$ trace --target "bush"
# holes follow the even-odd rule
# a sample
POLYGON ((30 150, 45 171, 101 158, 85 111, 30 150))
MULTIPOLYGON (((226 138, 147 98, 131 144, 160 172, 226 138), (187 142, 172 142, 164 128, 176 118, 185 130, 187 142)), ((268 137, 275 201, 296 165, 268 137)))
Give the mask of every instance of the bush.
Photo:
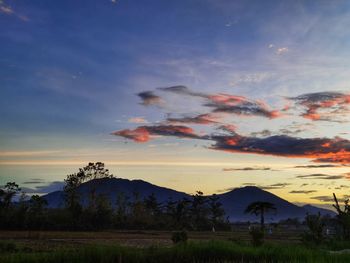
POLYGON ((188 240, 188 236, 186 231, 178 231, 180 232, 175 232, 172 234, 172 238, 171 238, 174 244, 180 243, 184 243, 188 240))
POLYGON ((7 242, 0 242, 0 252, 4 253, 8 253, 17 252, 18 250, 16 244, 7 242))
POLYGON ((264 233, 261 229, 257 228, 252 228, 254 229, 250 230, 249 234, 251 235, 252 239, 252 244, 255 246, 261 246, 264 242, 264 233))
POLYGON ((322 216, 321 216, 319 212, 317 215, 310 215, 308 214, 305 219, 305 222, 308 228, 308 231, 303 234, 302 237, 303 243, 307 245, 320 245, 324 240, 323 233, 323 229, 325 224, 322 216))

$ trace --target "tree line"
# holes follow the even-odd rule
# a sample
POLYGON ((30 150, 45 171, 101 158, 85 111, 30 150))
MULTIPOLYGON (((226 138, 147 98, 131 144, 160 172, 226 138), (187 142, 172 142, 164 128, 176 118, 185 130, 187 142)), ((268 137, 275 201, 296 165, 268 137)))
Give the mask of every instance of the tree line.
POLYGON ((96 163, 90 163, 75 173, 67 176, 63 190, 64 196, 64 208, 49 208, 46 199, 38 195, 33 195, 28 199, 15 182, 8 182, 0 191, 0 228, 5 229, 62 230, 88 230, 119 229, 163 229, 212 230, 223 230, 229 228, 229 223, 218 197, 215 194, 211 196, 204 196, 202 192, 198 191, 189 198, 174 200, 170 199, 163 203, 159 202, 154 192, 148 196, 141 198, 140 193, 135 192, 129 197, 122 192, 116 193, 116 201, 113 205, 105 194, 97 194, 95 188, 90 191, 87 203, 83 205, 78 189, 81 184, 90 180, 113 177, 100 161, 96 163), (13 202, 15 196, 20 196, 18 202, 13 202))

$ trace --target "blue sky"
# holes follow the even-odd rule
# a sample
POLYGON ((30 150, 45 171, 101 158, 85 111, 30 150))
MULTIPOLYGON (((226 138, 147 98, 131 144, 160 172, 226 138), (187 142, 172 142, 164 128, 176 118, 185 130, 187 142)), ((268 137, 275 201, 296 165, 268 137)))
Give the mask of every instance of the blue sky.
MULTIPOLYGON (((129 1, 125 0, 73 1, 48 1, 0 0, 0 114, 1 118, 0 137, 0 183, 13 178, 21 182, 39 175, 48 183, 62 180, 66 174, 68 165, 73 165, 71 172, 89 161, 103 161, 108 165, 115 166, 116 175, 128 178, 140 178, 188 192, 194 192, 198 185, 207 193, 249 184, 264 186, 281 184, 285 186, 270 189, 292 201, 319 202, 320 197, 337 190, 340 195, 345 194, 345 188, 339 187, 347 184, 348 163, 337 162, 341 167, 295 168, 290 167, 313 164, 314 159, 309 157, 292 158, 274 153, 266 155, 241 152, 211 151, 212 141, 153 134, 156 138, 146 143, 137 143, 111 134, 112 132, 144 126, 160 126, 168 118, 192 117, 210 112, 202 98, 163 91, 159 89, 181 85, 191 91, 211 96, 222 94, 241 96, 254 103, 264 102, 268 109, 280 112, 282 117, 268 118, 251 114, 230 114, 220 118, 220 123, 236 125, 235 133, 246 138, 269 138, 275 135, 286 135, 296 138, 343 138, 342 147, 349 150, 348 100, 350 73, 350 1, 227 1, 223 0, 173 1, 129 1), (308 190, 316 190, 311 194, 290 194, 306 182, 298 176, 321 173, 328 175, 344 175, 341 179, 331 180, 314 177, 308 181, 308 190), (165 102, 161 105, 143 105, 138 93, 146 91, 154 93, 165 102), (279 171, 259 170, 241 170, 248 167, 267 167, 279 171), (321 92, 338 93, 337 98, 320 97, 321 92), (23 175, 18 166, 25 167, 28 175, 23 175), (314 94, 301 102, 302 94, 314 94), (142 172, 145 165, 153 172, 142 172), (221 170, 234 167, 231 172, 221 170), (332 101, 325 106, 317 104, 332 101)), ((218 132, 217 125, 205 125, 182 123, 202 136, 218 132)))

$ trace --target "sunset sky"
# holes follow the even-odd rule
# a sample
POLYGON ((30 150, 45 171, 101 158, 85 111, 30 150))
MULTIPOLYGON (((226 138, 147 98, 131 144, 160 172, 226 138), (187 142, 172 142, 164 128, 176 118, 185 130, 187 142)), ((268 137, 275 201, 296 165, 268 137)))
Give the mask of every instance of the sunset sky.
POLYGON ((295 203, 328 204, 333 192, 346 199, 350 185, 350 1, 294 1, 174 0, 122 0, 48 1, 0 0, 0 184, 15 180, 28 193, 45 193, 59 189, 65 176, 90 162, 103 161, 116 177, 144 180, 159 185, 190 193, 200 190, 207 194, 224 192, 237 187, 255 185, 295 203))

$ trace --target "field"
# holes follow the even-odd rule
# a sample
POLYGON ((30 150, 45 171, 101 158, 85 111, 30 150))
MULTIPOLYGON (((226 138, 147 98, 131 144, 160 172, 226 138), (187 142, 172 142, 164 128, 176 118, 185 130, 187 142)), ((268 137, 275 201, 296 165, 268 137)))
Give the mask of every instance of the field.
POLYGON ((14 262, 105 262, 229 262, 350 262, 350 255, 332 251, 343 247, 327 248, 305 248, 300 241, 301 230, 280 229, 267 236, 265 244, 261 247, 253 247, 250 243, 250 239, 247 229, 239 227, 227 232, 189 232, 189 242, 185 244, 173 245, 171 239, 172 233, 167 231, 126 231, 92 232, 66 232, 44 231, 0 231, 0 239, 1 263, 14 262))

